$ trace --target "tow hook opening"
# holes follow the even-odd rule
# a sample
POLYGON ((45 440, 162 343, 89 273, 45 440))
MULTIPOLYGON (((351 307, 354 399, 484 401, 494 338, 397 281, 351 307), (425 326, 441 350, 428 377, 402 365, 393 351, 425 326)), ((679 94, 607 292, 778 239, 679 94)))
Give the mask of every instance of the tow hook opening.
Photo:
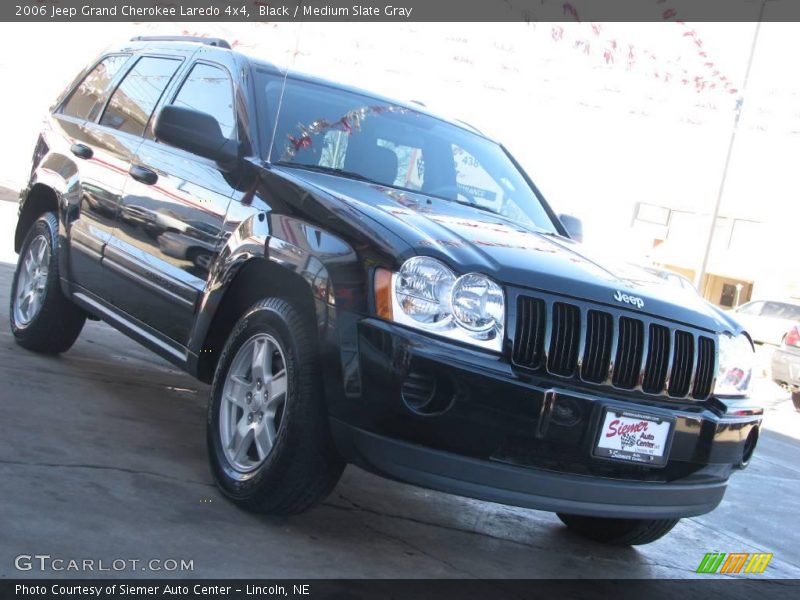
POLYGON ((402 384, 401 393, 403 401, 412 412, 426 416, 441 414, 447 411, 453 403, 455 396, 455 387, 453 381, 448 375, 423 368, 413 368, 407 375, 402 384))
POLYGON ((740 470, 746 468, 749 464, 752 456, 757 444, 759 436, 759 427, 753 427, 747 437, 744 444, 742 455, 739 465, 740 470))

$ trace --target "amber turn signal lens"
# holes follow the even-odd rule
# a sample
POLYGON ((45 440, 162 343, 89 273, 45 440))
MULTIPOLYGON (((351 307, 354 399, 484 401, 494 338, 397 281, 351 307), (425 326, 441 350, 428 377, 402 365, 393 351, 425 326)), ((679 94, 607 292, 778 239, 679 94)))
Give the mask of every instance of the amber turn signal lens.
POLYGON ((376 310, 379 317, 389 321, 393 320, 392 299, 392 273, 388 270, 381 268, 375 270, 374 283, 376 310))

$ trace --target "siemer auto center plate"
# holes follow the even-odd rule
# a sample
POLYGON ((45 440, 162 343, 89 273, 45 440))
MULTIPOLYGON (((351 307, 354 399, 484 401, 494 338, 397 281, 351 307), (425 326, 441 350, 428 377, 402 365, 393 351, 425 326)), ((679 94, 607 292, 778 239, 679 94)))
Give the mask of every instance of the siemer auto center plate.
POLYGON ((598 457, 629 462, 642 463, 654 466, 664 466, 668 459, 668 449, 673 426, 672 420, 643 413, 606 408, 602 419, 599 433, 593 454, 598 457))

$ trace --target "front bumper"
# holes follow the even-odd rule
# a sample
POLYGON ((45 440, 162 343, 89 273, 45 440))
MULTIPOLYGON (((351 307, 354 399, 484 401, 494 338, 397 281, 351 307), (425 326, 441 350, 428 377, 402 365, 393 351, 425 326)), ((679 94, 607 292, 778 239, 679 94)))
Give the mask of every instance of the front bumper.
POLYGON ((680 402, 658 397, 642 397, 629 392, 588 389, 572 381, 555 381, 516 372, 505 359, 429 337, 399 326, 368 318, 358 324, 358 369, 350 369, 349 395, 332 407, 332 429, 340 451, 348 460, 381 475, 430 488, 496 502, 558 512, 622 518, 675 518, 710 512, 722 499, 731 471, 747 462, 743 459, 761 422, 758 411, 741 405, 730 408, 715 398, 704 402, 680 402), (673 419, 675 424, 669 458, 664 468, 617 462, 592 456, 603 408, 636 410, 673 419), (426 385, 434 387, 430 403, 419 402, 426 385))

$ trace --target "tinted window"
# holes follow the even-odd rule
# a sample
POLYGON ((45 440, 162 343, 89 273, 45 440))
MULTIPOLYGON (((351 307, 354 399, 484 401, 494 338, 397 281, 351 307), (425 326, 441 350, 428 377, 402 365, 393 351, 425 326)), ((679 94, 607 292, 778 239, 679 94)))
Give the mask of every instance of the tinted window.
POLYGON ((288 80, 281 100, 282 83, 264 75, 261 85, 262 101, 267 107, 275 130, 268 133, 271 144, 270 161, 309 168, 342 171, 342 177, 361 177, 377 183, 405 190, 418 191, 453 202, 475 205, 519 223, 553 232, 555 228, 535 192, 499 145, 471 131, 407 107, 394 104, 386 100, 312 83, 288 80), (273 112, 280 105, 280 115, 273 112))
POLYGON ((221 68, 205 64, 196 64, 183 84, 173 103, 174 105, 196 110, 212 115, 219 123, 224 136, 230 138, 234 137, 235 125, 235 115, 232 85, 227 71, 221 68))
POLYGON ((82 119, 88 118, 92 109, 96 105, 107 89, 113 78, 128 59, 128 55, 118 55, 104 58, 84 79, 72 94, 62 111, 63 114, 82 119))
POLYGON ((99 124, 136 135, 141 135, 161 95, 180 64, 179 60, 160 58, 142 57, 127 74, 112 96, 99 124))
POLYGON ((744 305, 737 309, 737 312, 748 315, 759 315, 764 304, 765 303, 758 301, 760 302, 754 302, 744 305))
POLYGON ((795 320, 800 320, 800 306, 778 302, 766 302, 761 316, 795 320))

